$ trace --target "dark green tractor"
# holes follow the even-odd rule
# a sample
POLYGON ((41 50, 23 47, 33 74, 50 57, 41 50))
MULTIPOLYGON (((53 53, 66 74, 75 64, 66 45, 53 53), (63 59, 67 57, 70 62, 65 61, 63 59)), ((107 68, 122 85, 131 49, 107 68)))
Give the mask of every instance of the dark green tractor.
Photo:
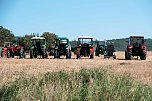
POLYGON ((97 41, 97 43, 95 51, 95 55, 98 56, 101 54, 102 55, 104 55, 106 46, 105 45, 105 41, 97 41))
POLYGON ((36 58, 38 57, 36 56, 39 56, 43 58, 43 59, 48 57, 46 49, 46 41, 44 37, 32 37, 31 39, 32 43, 32 47, 30 49, 30 57, 31 59, 36 58))
POLYGON ((54 58, 60 58, 61 54, 62 55, 66 56, 66 59, 71 59, 71 47, 69 43, 69 39, 65 37, 61 37, 59 38, 58 39, 57 37, 55 46, 54 51, 54 58))

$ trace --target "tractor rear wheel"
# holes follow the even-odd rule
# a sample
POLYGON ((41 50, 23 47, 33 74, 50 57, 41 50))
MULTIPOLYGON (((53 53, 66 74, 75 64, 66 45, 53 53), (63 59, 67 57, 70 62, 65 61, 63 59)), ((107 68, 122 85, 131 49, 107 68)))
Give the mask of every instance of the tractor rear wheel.
POLYGON ((68 50, 66 55, 66 59, 71 59, 71 52, 72 51, 68 50))
POLYGON ((142 53, 142 55, 140 57, 141 60, 146 60, 146 53, 142 53))
POLYGON ((38 56, 37 52, 38 54, 37 49, 34 53, 34 58, 37 58, 37 54, 38 56))
POLYGON ((95 56, 99 56, 99 53, 97 52, 95 52, 95 56))
POLYGON ((30 59, 33 59, 33 51, 30 51, 30 59))
POLYGON ((47 52, 45 52, 44 57, 44 58, 48 58, 48 56, 47 52))
POLYGON ((94 58, 92 53, 90 56, 90 59, 93 59, 94 58))
POLYGON ((1 57, 3 57, 3 50, 1 53, 1 57))
POLYGON ((25 56, 24 51, 22 48, 20 51, 19 58, 24 58, 25 57, 24 54, 25 56))
POLYGON ((10 58, 11 56, 10 50, 7 50, 7 58, 10 58))
POLYGON ((54 58, 60 58, 60 56, 58 50, 54 50, 54 58))
POLYGON ((116 59, 116 55, 115 56, 114 54, 113 59, 116 59))
POLYGON ((125 60, 131 60, 131 54, 126 51, 125 52, 125 60))
POLYGON ((75 58, 79 59, 80 57, 81 56, 77 54, 77 57, 75 58))

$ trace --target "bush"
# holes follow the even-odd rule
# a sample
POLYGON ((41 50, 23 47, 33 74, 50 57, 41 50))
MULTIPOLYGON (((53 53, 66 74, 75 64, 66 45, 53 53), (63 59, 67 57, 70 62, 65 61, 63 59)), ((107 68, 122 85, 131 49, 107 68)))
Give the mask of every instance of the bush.
POLYGON ((130 76, 115 76, 112 74, 107 73, 105 70, 101 69, 83 69, 78 72, 72 71, 71 72, 63 71, 48 73, 34 77, 34 76, 29 78, 21 77, 13 82, 10 83, 6 85, 3 85, 0 89, 0 100, 4 101, 14 100, 12 101, 22 100, 51 101, 151 101, 152 99, 152 91, 151 87, 142 84, 134 81, 133 80, 130 76))

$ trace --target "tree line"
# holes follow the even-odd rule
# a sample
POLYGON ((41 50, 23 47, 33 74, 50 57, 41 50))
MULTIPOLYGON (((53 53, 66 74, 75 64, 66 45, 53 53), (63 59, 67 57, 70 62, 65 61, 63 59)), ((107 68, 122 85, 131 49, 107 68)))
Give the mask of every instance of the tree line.
MULTIPOLYGON (((29 34, 24 35, 26 36, 19 37, 15 36, 10 30, 5 28, 1 26, 0 27, 0 47, 3 47, 4 42, 9 42, 15 40, 16 38, 20 38, 22 40, 21 42, 23 43, 21 43, 25 48, 25 50, 29 50, 31 46, 31 39, 33 36, 37 36, 36 35, 35 33, 29 34)), ((46 38, 47 44, 47 50, 51 49, 55 43, 55 41, 58 36, 54 33, 48 32, 43 32, 41 36, 46 38)), ((124 51, 126 48, 128 44, 126 41, 128 40, 128 38, 125 38, 121 39, 116 39, 108 40, 106 41, 113 42, 116 50, 119 51, 124 51)), ((152 51, 152 39, 145 39, 145 44, 147 45, 147 49, 148 51, 152 51)), ((77 42, 75 39, 74 41, 70 41, 70 43, 73 49, 76 47, 77 43, 77 42)), ((96 41, 94 41, 94 46, 96 46, 95 43, 96 45, 96 41)))

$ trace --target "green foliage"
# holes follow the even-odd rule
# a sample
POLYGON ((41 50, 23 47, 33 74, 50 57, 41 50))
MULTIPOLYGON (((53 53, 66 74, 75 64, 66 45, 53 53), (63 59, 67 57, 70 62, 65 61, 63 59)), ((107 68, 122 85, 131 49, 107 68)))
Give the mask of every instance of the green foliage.
POLYGON ((41 101, 151 101, 152 99, 152 88, 146 85, 133 81, 133 79, 129 76, 117 76, 113 74, 108 74, 105 70, 101 69, 83 69, 78 72, 70 71, 72 72, 62 71, 50 73, 47 73, 43 75, 40 75, 36 77, 24 78, 26 77, 20 77, 20 78, 15 80, 15 81, 0 87, 0 100, 3 101, 18 101, 22 100, 41 101))
POLYGON ((31 41, 32 36, 33 37, 32 33, 31 35, 25 35, 25 36, 21 38, 21 45, 24 46, 25 51, 29 51, 32 44, 31 41))
POLYGON ((42 37, 45 37, 47 42, 47 48, 48 50, 52 48, 54 46, 51 46, 55 44, 55 40, 57 37, 57 35, 53 33, 48 32, 44 32, 42 35, 42 37))
POLYGON ((1 25, 0 28, 0 46, 3 46, 4 42, 9 42, 14 40, 14 35, 11 31, 7 29, 2 27, 1 25))

